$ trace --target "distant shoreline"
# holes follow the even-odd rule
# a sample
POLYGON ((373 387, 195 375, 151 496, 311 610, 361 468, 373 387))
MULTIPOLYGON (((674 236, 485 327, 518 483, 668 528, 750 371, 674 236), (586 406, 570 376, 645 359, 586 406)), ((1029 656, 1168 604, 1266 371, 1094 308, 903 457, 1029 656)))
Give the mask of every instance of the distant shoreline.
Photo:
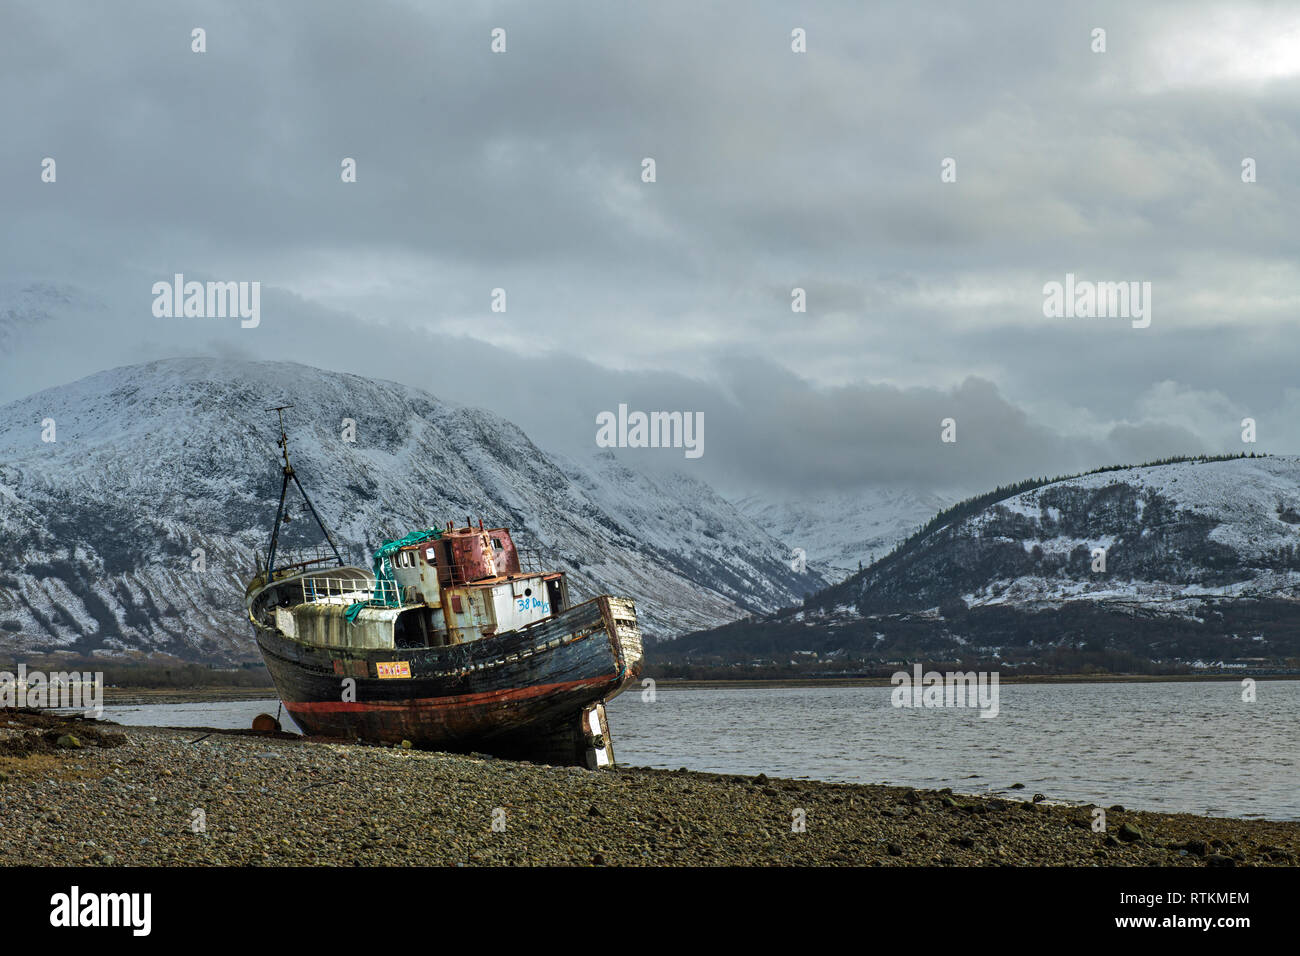
MULTIPOLYGON (((279 697, 274 687, 256 688, 243 687, 155 688, 105 687, 104 703, 111 706, 154 704, 200 703, 226 701, 275 700, 279 697)), ((1045 675, 1001 676, 999 682, 1004 685, 1112 683, 1204 683, 1225 682, 1238 683, 1245 677, 1265 681, 1300 681, 1300 675, 1215 675, 1045 675)), ((890 679, 883 678, 837 678, 708 680, 654 679, 657 689, 729 689, 859 687, 890 687, 890 679)), ((626 693, 636 692, 634 687, 626 693)))
POLYGON ((279 699, 274 687, 255 688, 243 687, 228 688, 214 687, 182 688, 110 687, 104 687, 103 702, 106 706, 140 705, 146 704, 199 703, 279 699))
MULTIPOLYGON (((1245 678, 1267 681, 1287 681, 1300 680, 1300 674, 1256 675, 1207 674, 1199 675, 999 675, 999 685, 1042 684, 1121 683, 1202 683, 1225 682, 1238 683, 1245 678)), ((842 678, 705 680, 655 679, 657 688, 699 689, 730 688, 785 687, 789 688, 834 686, 841 687, 892 687, 889 677, 872 678, 842 678)))

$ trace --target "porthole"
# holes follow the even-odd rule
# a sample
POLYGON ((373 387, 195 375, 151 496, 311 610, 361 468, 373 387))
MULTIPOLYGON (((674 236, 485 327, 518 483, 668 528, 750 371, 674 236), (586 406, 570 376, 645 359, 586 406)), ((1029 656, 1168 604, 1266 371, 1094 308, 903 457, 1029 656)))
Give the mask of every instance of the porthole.
POLYGON ((526 588, 524 592, 525 597, 531 597, 532 593, 533 593, 531 588, 526 588))

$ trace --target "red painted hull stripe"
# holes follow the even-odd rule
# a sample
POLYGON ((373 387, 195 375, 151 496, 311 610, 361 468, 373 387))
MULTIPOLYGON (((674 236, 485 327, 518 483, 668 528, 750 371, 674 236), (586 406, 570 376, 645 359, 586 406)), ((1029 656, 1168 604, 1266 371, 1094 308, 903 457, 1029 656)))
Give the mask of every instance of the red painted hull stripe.
POLYGON ((619 673, 612 673, 606 676, 584 680, 549 684, 440 698, 419 698, 402 701, 351 702, 335 701, 283 701, 291 714, 298 712, 309 713, 365 712, 380 711, 404 711, 412 709, 451 710, 477 705, 535 698, 555 693, 595 686, 617 680, 619 673))

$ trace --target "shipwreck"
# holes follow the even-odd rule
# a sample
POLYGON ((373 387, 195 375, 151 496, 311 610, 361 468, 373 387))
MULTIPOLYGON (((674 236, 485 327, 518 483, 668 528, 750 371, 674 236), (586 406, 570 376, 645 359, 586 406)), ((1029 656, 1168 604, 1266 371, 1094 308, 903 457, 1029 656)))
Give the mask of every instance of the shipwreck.
POLYGON ((246 588, 246 608, 262 655, 285 708, 307 735, 462 752, 599 768, 615 764, 604 704, 639 678, 643 652, 634 601, 605 594, 573 604, 564 571, 543 569, 535 556, 517 549, 508 528, 451 523, 419 530, 383 544, 374 552, 372 568, 347 565, 291 465, 280 407, 281 491, 266 559, 246 588), (289 485, 296 487, 328 543, 324 556, 276 565, 289 485))

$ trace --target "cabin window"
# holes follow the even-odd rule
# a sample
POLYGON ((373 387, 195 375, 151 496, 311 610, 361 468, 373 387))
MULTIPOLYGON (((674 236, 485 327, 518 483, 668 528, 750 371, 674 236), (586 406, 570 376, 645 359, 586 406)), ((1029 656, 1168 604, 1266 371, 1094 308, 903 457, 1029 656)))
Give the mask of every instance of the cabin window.
POLYGON ((503 545, 501 539, 497 538, 492 538, 491 541, 494 550, 499 551, 503 550, 503 545))
POLYGON ((431 546, 426 549, 424 556, 427 563, 433 564, 436 560, 434 547, 431 546))

